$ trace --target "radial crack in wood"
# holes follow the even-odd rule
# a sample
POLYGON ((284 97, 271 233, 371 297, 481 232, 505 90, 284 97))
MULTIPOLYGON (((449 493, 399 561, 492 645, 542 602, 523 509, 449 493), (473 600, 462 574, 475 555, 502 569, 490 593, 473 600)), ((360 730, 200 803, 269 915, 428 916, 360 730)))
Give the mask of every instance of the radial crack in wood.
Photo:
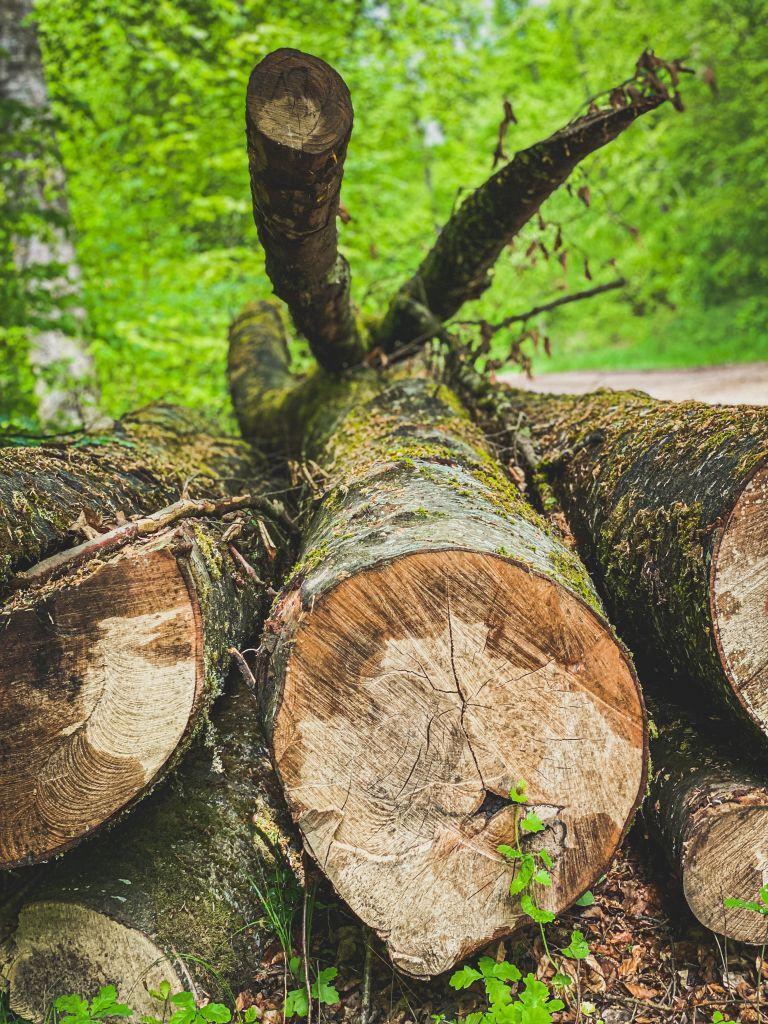
POLYGON ((301 614, 288 663, 273 738, 275 760, 294 816, 315 859, 350 905, 385 939, 396 966, 418 976, 439 973, 490 940, 508 933, 522 917, 508 890, 515 869, 496 852, 499 844, 515 845, 514 806, 506 796, 522 777, 528 781, 530 801, 546 827, 539 838, 523 841, 524 848, 545 847, 553 860, 554 887, 540 894, 544 906, 559 911, 592 883, 597 866, 605 865, 624 830, 642 771, 642 722, 638 695, 622 653, 591 610, 561 587, 497 556, 455 549, 406 555, 340 582, 301 614))

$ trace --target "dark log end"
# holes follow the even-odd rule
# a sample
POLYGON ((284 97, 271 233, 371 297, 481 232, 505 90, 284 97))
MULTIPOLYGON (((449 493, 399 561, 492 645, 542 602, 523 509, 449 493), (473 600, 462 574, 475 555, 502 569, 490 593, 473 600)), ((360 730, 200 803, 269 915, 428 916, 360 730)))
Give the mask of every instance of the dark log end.
POLYGON ((712 613, 715 629, 715 635, 724 669, 736 694, 750 716, 759 726, 764 734, 768 735, 768 464, 763 464, 751 476, 738 497, 728 518, 716 548, 712 568, 712 613))
POLYGON ((94 562, 56 582, 42 586, 33 597, 22 592, 3 609, 0 666, 0 867, 41 862, 68 848, 107 821, 150 788, 187 733, 200 703, 204 682, 200 612, 193 586, 174 550, 175 538, 167 534, 162 542, 128 547, 106 562, 94 562))
POLYGON ((22 909, 14 935, 12 956, 5 969, 13 1011, 25 1020, 42 1022, 50 1018, 50 1000, 57 994, 71 993, 95 994, 95 984, 115 984, 118 991, 118 1001, 127 1001, 138 1015, 156 1015, 158 1004, 147 992, 167 980, 174 992, 189 988, 189 977, 177 972, 160 947, 141 931, 121 924, 107 914, 76 903, 46 901, 30 903, 22 909))
POLYGON ((757 901, 759 892, 764 885, 768 863, 765 838, 768 834, 768 806, 765 789, 744 790, 728 802, 714 804, 694 818, 696 828, 683 856, 682 882, 686 900, 698 920, 709 929, 738 941, 759 945, 768 942, 768 918, 753 910, 723 906, 725 899, 734 898, 757 901))
POLYGON ((602 873, 621 839, 643 791, 645 751, 644 713, 636 679, 621 649, 591 609, 558 584, 496 555, 454 549, 408 554, 349 576, 305 608, 299 590, 288 594, 276 613, 287 636, 292 637, 273 727, 273 753, 292 813, 312 854, 346 903, 382 936, 397 967, 418 977, 438 974, 523 923, 523 914, 508 890, 515 868, 498 853, 500 843, 516 847, 515 808, 508 791, 525 778, 532 808, 545 825, 541 833, 521 839, 526 850, 546 848, 553 862, 553 885, 537 894, 546 908, 560 912, 602 873))
POLYGON ((345 148, 352 129, 353 113, 349 90, 340 75, 322 59, 294 49, 282 48, 269 54, 252 70, 247 91, 247 115, 249 130, 271 143, 296 153, 301 159, 345 148))

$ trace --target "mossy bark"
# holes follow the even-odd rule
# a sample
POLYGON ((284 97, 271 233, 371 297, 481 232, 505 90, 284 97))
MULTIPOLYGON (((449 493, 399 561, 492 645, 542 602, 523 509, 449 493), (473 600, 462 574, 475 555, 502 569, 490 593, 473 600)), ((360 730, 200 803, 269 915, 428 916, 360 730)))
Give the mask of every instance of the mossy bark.
POLYGON ((668 707, 663 712, 653 709, 656 730, 651 745, 653 770, 644 811, 645 821, 663 846, 693 912, 706 927, 737 940, 762 945, 768 938, 768 919, 756 911, 724 906, 724 898, 739 898, 758 902, 758 892, 763 886, 766 867, 765 835, 768 824, 768 788, 758 769, 714 737, 710 721, 710 736, 702 733, 680 713, 668 707))
POLYGON ((508 389, 494 389, 463 369, 460 375, 481 416, 507 429, 510 448, 526 464, 543 504, 560 503, 614 624, 635 655, 642 677, 662 694, 694 701, 704 692, 767 735, 768 721, 761 685, 768 660, 764 614, 757 605, 764 599, 768 546, 765 468, 768 463, 768 412, 755 406, 718 407, 695 402, 659 402, 640 392, 601 392, 580 396, 539 395, 508 389))
MULTIPOLYGON (((152 988, 165 978, 176 992, 183 986, 202 1001, 206 997, 232 1003, 234 995, 250 984, 267 936, 262 909, 253 883, 293 888, 299 863, 260 732, 253 696, 237 681, 217 704, 210 728, 196 742, 173 779, 146 801, 132 818, 66 858, 40 871, 36 884, 6 918, 3 975, 9 983, 11 1008, 23 1017, 42 1022, 55 995, 77 991, 91 997, 102 984, 115 983, 120 997, 142 1014, 163 1009, 146 995, 145 980, 152 988)), ((281 894, 290 905, 290 891, 281 894)))
POLYGON ((180 408, 159 404, 122 418, 107 435, 85 435, 77 444, 48 444, 38 447, 0 448, 0 595, 16 570, 23 569, 74 542, 78 517, 84 516, 87 523, 101 529, 117 522, 120 515, 149 514, 179 499, 187 491, 192 497, 213 497, 245 491, 264 473, 263 462, 243 442, 216 434, 204 416, 180 408))
MULTIPOLYGON (((513 811, 507 795, 519 778, 529 779, 532 801, 549 820, 542 840, 554 859, 554 886, 541 898, 560 910, 589 886, 615 851, 642 794, 645 759, 644 713, 636 677, 603 618, 594 589, 579 559, 532 509, 509 479, 437 367, 421 358, 380 371, 362 368, 331 378, 319 372, 298 383, 285 374, 285 391, 274 401, 291 416, 285 427, 288 454, 303 462, 309 485, 301 518, 302 552, 275 603, 264 632, 262 682, 265 722, 277 770, 306 846, 344 900, 383 937, 397 966, 419 977, 439 972, 521 923, 522 914, 510 899, 508 871, 496 847, 514 842, 513 811), (538 710, 527 718, 519 712, 531 698, 538 710), (610 786, 605 785, 607 756, 614 766, 610 786), (558 755, 546 763, 551 743, 558 755)), ((233 328, 231 367, 242 371, 233 392, 237 405, 259 394, 258 356, 247 339, 260 351, 270 344, 269 319, 246 314, 233 328)), ((282 351, 278 329, 272 331, 272 354, 282 351)), ((248 407, 237 409, 241 424, 253 421, 248 407)))

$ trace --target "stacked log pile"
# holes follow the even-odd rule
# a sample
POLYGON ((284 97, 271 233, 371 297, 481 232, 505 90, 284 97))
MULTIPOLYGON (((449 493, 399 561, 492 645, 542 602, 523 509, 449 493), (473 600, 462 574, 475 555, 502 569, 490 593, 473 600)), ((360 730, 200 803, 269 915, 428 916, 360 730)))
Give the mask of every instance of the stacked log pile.
MULTIPOLYGON (((124 998, 140 977, 189 989, 201 1000, 244 984, 262 942, 251 878, 269 858, 289 856, 296 839, 354 913, 378 933, 398 969, 421 978, 437 974, 519 927, 526 917, 509 892, 515 868, 498 847, 537 851, 551 866, 551 884, 538 895, 541 908, 558 914, 607 869, 646 791, 648 722, 632 659, 609 623, 614 621, 661 697, 693 678, 764 738, 768 660, 768 476, 764 414, 655 403, 642 395, 552 399, 499 391, 478 373, 443 322, 487 287, 496 257, 582 159, 671 97, 680 69, 644 53, 629 86, 501 168, 457 209, 416 274, 398 290, 381 322, 366 335, 352 306, 350 270, 337 248, 336 214, 353 113, 347 86, 325 62, 294 50, 278 50, 256 66, 247 88, 246 121, 254 214, 270 277, 318 363, 306 376, 293 373, 280 308, 271 302, 248 305, 230 327, 228 381, 243 440, 228 438, 186 411, 156 407, 119 422, 111 435, 76 445, 0 450, 2 588, 0 670, 0 866, 30 866, 70 852, 37 872, 4 909, 0 961, 15 1012, 43 1021, 52 990, 89 990, 108 980, 124 998), (525 452, 528 493, 482 432, 486 423, 504 427, 513 452, 525 452), (512 791, 523 780, 539 829, 522 836, 512 791), (570 518, 579 552, 546 515, 553 501, 570 518), (250 680, 221 690, 233 657, 250 680), (259 646, 254 675, 239 650, 259 646), (107 829, 147 795, 129 819, 107 829)), ((721 888, 756 883, 766 822, 766 788, 750 771, 701 755, 697 733, 661 713, 649 813, 679 872, 692 909, 706 925, 748 941, 762 941, 743 916, 716 914, 721 888), (736 830, 750 839, 740 877, 727 874, 736 830)))

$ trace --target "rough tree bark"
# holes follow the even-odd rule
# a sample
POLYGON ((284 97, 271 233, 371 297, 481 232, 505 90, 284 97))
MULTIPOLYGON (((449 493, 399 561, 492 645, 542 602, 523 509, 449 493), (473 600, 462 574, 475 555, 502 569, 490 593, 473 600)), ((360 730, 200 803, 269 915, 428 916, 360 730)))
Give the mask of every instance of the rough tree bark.
POLYGON ((0 867, 43 861, 76 844, 148 793, 177 760, 205 719, 230 661, 229 647, 241 645, 265 608, 274 565, 269 531, 261 517, 278 511, 265 499, 244 490, 260 486, 265 474, 244 443, 196 433, 188 447, 184 435, 200 427, 200 418, 163 407, 123 421, 111 442, 89 448, 4 450, 0 486, 10 498, 5 532, 13 536, 13 554, 26 565, 31 553, 58 545, 63 549, 14 575, 10 595, 0 609, 0 867), (97 516, 100 528, 139 509, 138 515, 67 549, 66 530, 73 520, 97 516), (204 498, 183 498, 159 510, 159 503, 179 496, 185 486, 208 495, 204 498), (136 447, 122 447, 128 437, 136 447))
POLYGON ((727 751, 717 750, 710 739, 705 739, 689 722, 668 710, 662 715, 653 710, 659 736, 651 743, 653 774, 643 816, 662 843, 681 882, 685 897, 696 918, 707 928, 736 940, 760 945, 768 942, 768 918, 751 910, 723 907, 725 898, 756 900, 768 872, 768 787, 751 768, 730 757, 727 751))
POLYGON ((605 109, 595 108, 529 149, 519 152, 467 198, 453 214, 413 277, 399 289, 380 325, 373 332, 373 342, 387 352, 424 336, 424 310, 437 322, 446 321, 467 301, 478 298, 491 284, 491 270, 502 251, 586 156, 612 141, 633 122, 671 97, 658 75, 658 68, 665 67, 675 80, 681 70, 677 62, 667 65, 646 51, 638 61, 633 79, 610 92, 611 105, 605 109))
POLYGON ((252 883, 269 876, 273 885, 295 885, 290 869, 301 870, 259 728, 256 704, 242 683, 236 683, 216 705, 211 727, 192 747, 178 772, 127 821, 39 873, 38 881, 4 916, 5 943, 0 948, 0 969, 8 984, 11 1008, 23 1019, 41 1022, 49 1018, 51 998, 71 992, 94 995, 103 984, 114 983, 120 996, 140 1014, 162 1015, 162 1007, 146 993, 166 979, 174 991, 191 990, 200 1002, 216 998, 231 1004, 232 996, 248 986, 264 943, 263 911, 252 883))
POLYGON ((15 448, 0 448, 0 507, 3 521, 0 530, 0 593, 6 592, 13 574, 72 544, 79 532, 78 521, 95 528, 118 521, 121 515, 148 514, 179 499, 187 491, 191 497, 210 498, 246 491, 248 483, 264 473, 252 450, 236 440, 211 434, 211 423, 199 414, 158 403, 118 420, 108 434, 85 435, 79 442, 15 448))
POLYGON ((19 179, 21 191, 27 203, 47 216, 45 237, 41 232, 13 240, 13 257, 19 274, 36 276, 49 300, 66 301, 68 313, 78 326, 74 333, 65 331, 56 320, 62 317, 56 309, 43 311, 50 322, 46 328, 30 332, 30 359, 35 375, 41 423, 58 427, 94 421, 99 398, 92 358, 82 336, 85 315, 81 299, 80 271, 71 237, 64 225, 69 224, 65 177, 48 113, 48 94, 35 25, 29 19, 33 9, 33 0, 4 0, 0 10, 0 105, 6 107, 8 122, 29 137, 34 133, 36 146, 42 150, 43 173, 34 166, 34 157, 40 154, 20 153, 30 163, 19 179), (53 266, 64 268, 52 278, 46 268, 53 266), (34 128, 28 123, 34 119, 34 128))
POLYGON ((268 55, 253 70, 247 87, 246 122, 254 217, 266 257, 266 268, 277 295, 287 303, 298 331, 306 337, 319 364, 333 371, 360 362, 365 354, 351 306, 349 266, 338 252, 336 220, 344 162, 354 117, 348 88, 336 71, 319 58, 290 49, 280 49, 268 55))
POLYGON ((667 695, 700 701, 702 690, 755 727, 763 738, 768 734, 768 434, 768 412, 755 406, 716 407, 694 402, 659 402, 640 392, 599 392, 582 396, 535 395, 509 389, 493 389, 464 373, 480 410, 511 430, 511 443, 532 469, 533 481, 547 502, 547 492, 560 502, 617 630, 636 655, 642 678, 667 695), (531 438, 521 435, 519 427, 529 427, 531 438))
MULTIPOLYGON (((507 891, 514 870, 497 853, 499 843, 513 843, 515 811, 507 793, 522 777, 528 781, 531 802, 547 827, 524 845, 544 845, 554 860, 554 886, 540 894, 543 904, 557 911, 572 902, 603 869, 620 842, 644 788, 645 734, 643 703, 632 667, 607 625, 579 559, 554 536, 504 475, 454 395, 422 361, 381 373, 364 369, 333 379, 320 372, 302 384, 301 421, 291 425, 307 467, 320 482, 304 524, 302 556, 276 601, 265 629, 263 698, 274 761, 304 843, 341 896, 382 937, 397 967, 417 976, 436 974, 520 923, 522 915, 507 891)), ((232 329, 235 402, 250 394, 241 357, 254 345, 250 366, 257 370, 261 352, 275 366, 285 348, 276 323, 249 311, 232 329)), ((240 409, 241 423, 251 422, 249 409, 240 409)))

